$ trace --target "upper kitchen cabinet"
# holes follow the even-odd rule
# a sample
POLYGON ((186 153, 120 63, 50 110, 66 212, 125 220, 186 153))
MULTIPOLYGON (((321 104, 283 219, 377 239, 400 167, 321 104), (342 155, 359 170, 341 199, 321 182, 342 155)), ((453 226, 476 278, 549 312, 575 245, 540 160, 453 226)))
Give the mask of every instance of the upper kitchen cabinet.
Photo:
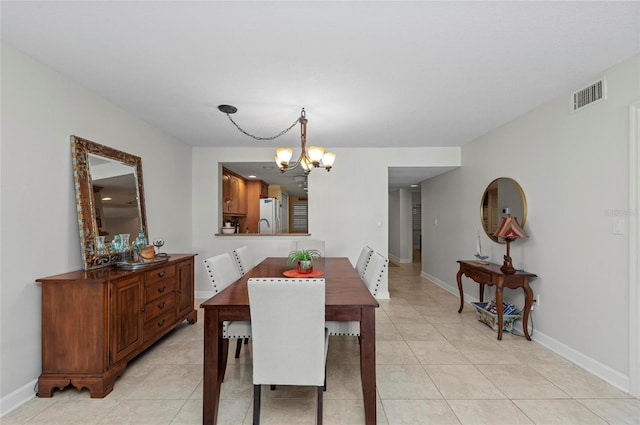
POLYGON ((227 169, 223 167, 222 174, 223 209, 224 215, 247 215, 247 195, 246 182, 243 178, 227 169))

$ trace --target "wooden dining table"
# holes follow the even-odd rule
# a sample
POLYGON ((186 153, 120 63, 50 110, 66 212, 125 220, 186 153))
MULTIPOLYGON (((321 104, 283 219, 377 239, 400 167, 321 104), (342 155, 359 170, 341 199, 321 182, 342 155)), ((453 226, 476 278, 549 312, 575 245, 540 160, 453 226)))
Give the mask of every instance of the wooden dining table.
MULTIPOLYGON (((360 366, 365 418, 365 425, 376 425, 376 376, 375 353, 375 310, 379 305, 346 257, 327 257, 314 260, 314 270, 323 272, 320 277, 325 278, 325 317, 327 321, 360 321, 360 366)), ((201 304, 204 311, 204 359, 203 382, 203 425, 213 425, 217 423, 221 386, 226 367, 228 348, 228 339, 223 338, 223 321, 251 321, 247 285, 248 278, 285 278, 283 272, 296 268, 287 262, 287 258, 269 257, 224 290, 201 304)))

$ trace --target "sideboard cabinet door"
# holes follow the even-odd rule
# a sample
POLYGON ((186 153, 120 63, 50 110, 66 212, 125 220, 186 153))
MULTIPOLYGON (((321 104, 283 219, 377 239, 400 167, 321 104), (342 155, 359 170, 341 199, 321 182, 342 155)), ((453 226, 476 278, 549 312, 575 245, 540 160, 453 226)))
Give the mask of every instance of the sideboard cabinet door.
POLYGON ((142 275, 139 274, 128 279, 118 281, 113 284, 111 297, 112 307, 112 321, 113 325, 112 332, 113 336, 112 357, 112 362, 117 362, 138 349, 143 341, 143 316, 142 305, 143 284, 142 275))
MULTIPOLYGON (((192 259, 191 260, 182 262, 178 264, 177 269, 178 274, 177 279, 177 306, 178 310, 177 313, 178 321, 190 314, 194 308, 194 294, 193 275, 194 263, 192 259)), ((192 317, 188 322, 194 323, 192 317)))

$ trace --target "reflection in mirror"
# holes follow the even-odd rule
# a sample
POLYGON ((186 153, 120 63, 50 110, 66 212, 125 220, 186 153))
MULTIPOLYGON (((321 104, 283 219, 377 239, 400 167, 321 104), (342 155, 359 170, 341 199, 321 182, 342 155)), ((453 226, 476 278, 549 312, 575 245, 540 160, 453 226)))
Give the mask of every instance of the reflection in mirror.
POLYGON ((495 242, 500 243, 505 243, 493 235, 497 230, 501 220, 504 215, 510 215, 517 218, 522 227, 524 227, 527 213, 527 205, 525 196, 523 191, 519 184, 514 180, 510 178, 502 177, 494 180, 488 185, 482 197, 480 211, 481 224, 488 237, 495 242))
POLYGON ((72 154, 82 258, 84 270, 106 266, 122 259, 123 253, 114 251, 110 247, 115 235, 124 234, 130 235, 131 242, 142 232, 148 240, 141 162, 140 158, 79 137, 71 136, 72 154))
POLYGON ((92 181, 95 206, 96 223, 99 235, 105 237, 105 242, 112 242, 114 234, 129 234, 135 236, 139 233, 140 225, 140 216, 138 210, 138 198, 135 167, 113 160, 91 154, 89 158, 89 165, 92 181))

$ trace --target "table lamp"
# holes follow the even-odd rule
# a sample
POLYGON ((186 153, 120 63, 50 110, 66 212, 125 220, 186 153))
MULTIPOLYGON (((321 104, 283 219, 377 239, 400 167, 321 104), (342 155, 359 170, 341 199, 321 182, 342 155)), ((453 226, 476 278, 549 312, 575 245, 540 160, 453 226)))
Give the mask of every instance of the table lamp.
POLYGON ((506 241, 506 254, 504 257, 504 262, 500 270, 505 274, 514 274, 516 271, 512 264, 512 260, 510 256, 510 243, 517 238, 528 237, 524 232, 519 223, 516 217, 512 217, 507 215, 502 218, 500 225, 493 235, 506 241))

